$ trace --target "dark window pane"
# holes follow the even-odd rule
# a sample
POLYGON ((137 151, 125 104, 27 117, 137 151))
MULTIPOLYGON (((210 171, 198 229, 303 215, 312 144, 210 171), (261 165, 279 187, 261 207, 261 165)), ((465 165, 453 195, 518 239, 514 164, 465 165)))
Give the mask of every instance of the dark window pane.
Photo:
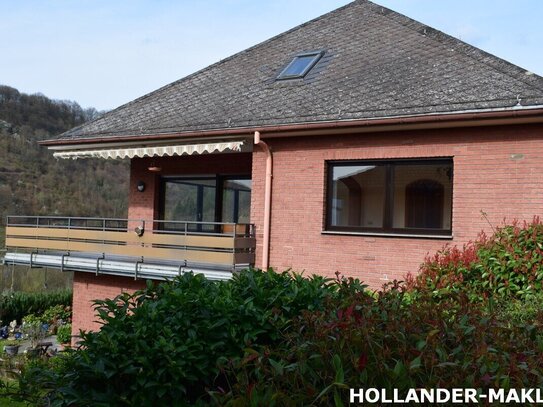
POLYGON ((225 180, 223 184, 223 196, 222 219, 223 222, 239 223, 250 223, 251 184, 251 180, 243 179, 232 179, 230 180, 225 180))
POLYGON ((296 57, 294 60, 283 73, 284 76, 300 76, 313 60, 315 56, 305 56, 301 57, 296 57))
POLYGON ((331 224, 333 226, 355 226, 369 228, 382 228, 384 220, 386 176, 386 167, 377 165, 370 165, 366 166, 337 166, 333 168, 331 224))
POLYGON ((394 178, 393 228, 398 229, 440 229, 449 230, 451 225, 452 179, 452 165, 447 163, 441 164, 419 164, 411 165, 407 164, 395 166, 394 178))
POLYGON ((282 79, 297 78, 305 76, 310 69, 315 65, 322 55, 322 53, 314 53, 296 56, 286 68, 279 74, 278 79, 282 79))
MULTIPOLYGON (((215 179, 177 179, 175 180, 166 180, 164 186, 164 221, 199 222, 215 222, 215 207, 216 185, 215 179)), ((189 230, 205 231, 206 230, 213 231, 213 227, 207 227, 203 228, 195 224, 189 224, 189 230)), ((165 223, 165 229, 177 229, 181 227, 172 223, 165 223)))

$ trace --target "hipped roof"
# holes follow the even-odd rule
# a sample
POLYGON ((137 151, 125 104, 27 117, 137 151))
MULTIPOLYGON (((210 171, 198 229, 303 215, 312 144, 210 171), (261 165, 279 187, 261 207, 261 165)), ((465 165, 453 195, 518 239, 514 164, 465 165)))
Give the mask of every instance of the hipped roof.
POLYGON ((124 105, 90 122, 61 134, 56 140, 70 142, 131 136, 143 137, 153 135, 309 123, 332 122, 515 107, 543 105, 543 78, 405 16, 365 0, 358 0, 345 6, 299 26, 124 105), (305 78, 286 81, 275 81, 277 74, 301 51, 324 50, 324 56, 305 78))

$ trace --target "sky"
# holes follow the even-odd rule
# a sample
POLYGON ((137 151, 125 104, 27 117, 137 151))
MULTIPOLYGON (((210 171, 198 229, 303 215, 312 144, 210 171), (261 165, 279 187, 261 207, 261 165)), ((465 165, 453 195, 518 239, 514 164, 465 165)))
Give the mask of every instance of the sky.
MULTIPOLYGON (((0 0, 0 84, 12 86, 26 93, 42 93, 53 99, 74 100, 82 106, 105 110, 114 108, 309 20, 346 4, 348 0, 20 0, 0 0)), ((374 2, 399 12, 507 60, 539 75, 543 75, 543 0, 375 0, 374 2)))

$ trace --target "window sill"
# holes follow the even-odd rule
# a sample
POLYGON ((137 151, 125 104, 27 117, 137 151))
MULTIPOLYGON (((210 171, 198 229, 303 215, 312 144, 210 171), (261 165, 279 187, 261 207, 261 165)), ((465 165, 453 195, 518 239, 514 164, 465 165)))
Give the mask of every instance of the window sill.
POLYGON ((453 239, 453 235, 443 235, 421 234, 410 234, 390 233, 368 232, 361 232, 339 231, 335 231, 323 230, 320 234, 327 235, 340 235, 363 236, 384 237, 407 238, 435 239, 444 240, 449 240, 453 239))

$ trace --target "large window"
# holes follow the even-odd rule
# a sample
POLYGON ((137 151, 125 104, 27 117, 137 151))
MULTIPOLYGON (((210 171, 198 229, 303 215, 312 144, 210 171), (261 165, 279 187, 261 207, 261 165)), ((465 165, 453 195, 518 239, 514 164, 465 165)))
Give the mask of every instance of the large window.
POLYGON ((328 183, 326 229, 332 231, 427 235, 451 235, 452 207, 453 164, 451 157, 442 159, 414 160, 375 160, 353 161, 333 161, 328 163, 328 183))
POLYGON ((161 220, 166 221, 160 224, 162 228, 168 230, 175 230, 182 226, 169 221, 189 222, 187 226, 189 231, 212 232, 217 228, 213 225, 206 225, 205 222, 250 223, 251 180, 246 177, 206 176, 206 177, 166 177, 162 179, 161 198, 161 220))

